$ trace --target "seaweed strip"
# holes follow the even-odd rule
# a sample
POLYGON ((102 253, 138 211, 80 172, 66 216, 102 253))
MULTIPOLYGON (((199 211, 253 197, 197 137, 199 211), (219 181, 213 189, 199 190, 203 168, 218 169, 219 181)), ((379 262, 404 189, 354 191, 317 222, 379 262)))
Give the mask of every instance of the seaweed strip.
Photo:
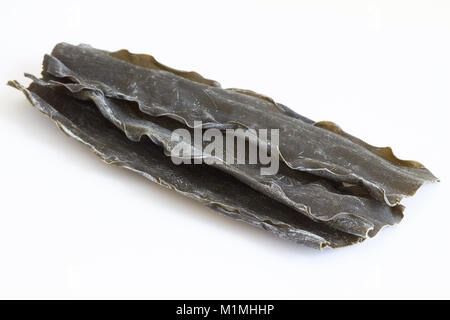
MULTIPOLYGON (((160 68, 156 65, 151 68, 146 67, 142 61, 138 63, 116 53, 109 53, 86 46, 73 46, 66 44, 59 44, 45 60, 45 72, 59 78, 69 78, 75 82, 101 90, 107 97, 137 102, 141 111, 152 116, 168 116, 192 127, 195 120, 202 120, 205 126, 222 129, 232 126, 247 128, 279 128, 281 137, 279 146, 280 156, 290 168, 320 176, 324 178, 345 183, 364 186, 373 197, 391 206, 397 205, 403 197, 413 195, 423 183, 438 180, 427 169, 417 162, 397 159, 389 148, 379 148, 373 147, 345 133, 336 126, 329 123, 308 123, 289 114, 272 101, 257 94, 251 94, 247 91, 223 89, 215 83, 211 85, 199 80, 193 80, 182 73, 177 74, 168 69, 160 68)), ((145 60, 145 56, 141 56, 141 60, 145 60)))
MULTIPOLYGON (((286 166, 282 166, 279 172, 274 175, 259 175, 259 165, 250 165, 228 164, 223 159, 216 156, 215 161, 212 165, 230 174, 260 192, 295 209, 299 212, 318 222, 323 222, 339 230, 362 237, 375 236, 383 227, 398 223, 403 217, 403 207, 399 205, 392 208, 373 199, 342 193, 327 181, 307 173, 289 170, 286 166)), ((164 147, 166 155, 170 155, 175 143, 171 140, 171 127, 177 128, 176 122, 170 119, 149 117, 142 113, 130 102, 105 97, 102 93, 73 83, 62 83, 55 81, 47 82, 27 75, 40 85, 57 89, 63 89, 81 99, 91 100, 96 104, 103 116, 123 131, 130 140, 139 141, 142 136, 147 136, 155 143, 164 147)), ((192 158, 199 152, 190 144, 192 158)), ((203 154, 204 157, 214 157, 210 154, 203 154)))
POLYGON ((150 180, 185 196, 194 199, 215 210, 234 219, 243 221, 257 227, 265 229, 284 239, 292 240, 310 247, 321 249, 328 246, 335 248, 349 245, 360 242, 362 238, 337 230, 323 224, 315 222, 305 216, 297 214, 294 210, 256 191, 234 178, 216 169, 203 165, 174 165, 169 158, 164 155, 160 147, 146 139, 136 142, 130 140, 117 128, 102 116, 95 106, 91 103, 74 99, 60 92, 33 83, 27 90, 16 82, 9 82, 10 85, 22 91, 33 105, 39 110, 51 118, 64 133, 87 146, 104 161, 109 164, 114 164, 132 171, 150 180))

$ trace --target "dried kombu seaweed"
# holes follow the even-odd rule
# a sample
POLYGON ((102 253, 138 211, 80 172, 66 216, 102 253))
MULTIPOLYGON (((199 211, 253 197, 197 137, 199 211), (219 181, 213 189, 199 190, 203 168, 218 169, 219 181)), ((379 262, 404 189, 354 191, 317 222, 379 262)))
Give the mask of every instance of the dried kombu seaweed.
MULTIPOLYGON (((419 163, 397 159, 390 148, 374 147, 346 133, 331 122, 315 122, 266 97, 248 90, 234 89, 222 89, 216 81, 206 79, 196 73, 174 70, 159 63, 152 56, 132 54, 125 50, 112 53, 95 49, 85 45, 75 46, 60 43, 44 60, 43 78, 39 79, 27 74, 34 82, 27 90, 14 81, 9 84, 23 91, 33 105, 53 119, 64 132, 87 145, 108 163, 118 164, 232 217, 269 230, 283 238, 290 239, 316 248, 345 246, 375 235, 383 226, 396 224, 403 218, 403 206, 398 204, 403 197, 412 195, 424 182, 437 181, 435 177, 419 163), (280 140, 276 149, 282 161, 279 172, 273 175, 260 175, 260 165, 232 164, 213 154, 203 153, 202 157, 215 158, 216 162, 199 165, 174 165, 168 156, 174 145, 171 136, 172 130, 181 127, 192 132, 195 121, 202 121, 203 128, 240 128, 246 129, 276 128, 280 129, 280 140)), ((195 157, 195 147, 192 143, 190 157, 195 157)))
POLYGON ((360 184, 367 188, 373 197, 390 205, 396 205, 403 197, 413 195, 423 183, 438 180, 418 162, 398 160, 388 148, 375 148, 345 133, 332 123, 320 123, 312 125, 285 114, 275 103, 256 94, 248 94, 248 91, 223 89, 215 82, 211 85, 209 80, 192 80, 189 73, 175 73, 166 68, 158 68, 159 64, 146 65, 144 56, 134 59, 132 54, 109 53, 86 46, 73 46, 66 44, 59 44, 54 49, 51 56, 45 56, 45 72, 59 78, 68 78, 80 84, 101 90, 106 96, 137 102, 141 111, 153 116, 170 116, 192 127, 197 119, 210 127, 224 128, 232 125, 247 128, 278 128, 282 137, 279 147, 280 153, 287 165, 294 169, 311 173, 330 179, 353 184, 360 184))
MULTIPOLYGON (((396 206, 392 208, 374 199, 343 193, 324 179, 307 173, 291 170, 286 166, 282 166, 279 172, 274 175, 259 175, 259 165, 241 165, 227 162, 222 158, 215 157, 216 163, 210 164, 234 176, 255 189, 287 205, 317 221, 321 221, 340 230, 363 237, 375 235, 380 229, 387 225, 393 225, 402 219, 403 206, 396 206)), ((171 130, 174 120, 163 117, 158 118, 145 116, 131 103, 127 101, 108 98, 97 91, 85 88, 77 84, 43 81, 30 76, 39 85, 56 89, 66 89, 68 94, 74 94, 78 99, 91 100, 96 104, 103 116, 125 132, 127 137, 134 141, 139 141, 144 134, 157 144, 164 147, 166 154, 169 154, 174 144, 171 140, 171 130)), ((203 152, 203 156, 213 156, 203 152)), ((196 153, 194 149, 192 156, 196 153)))
POLYGON ((228 216, 243 221, 270 231, 283 238, 292 240, 316 248, 345 246, 359 242, 362 238, 339 231, 320 223, 315 222, 303 215, 298 214, 292 209, 258 192, 219 170, 203 165, 174 165, 168 157, 164 155, 160 147, 145 139, 139 142, 134 142, 126 138, 121 131, 105 120, 93 104, 74 99, 50 89, 33 84, 27 90, 15 82, 10 82, 11 85, 23 91, 30 102, 42 112, 49 116, 63 132, 86 145, 107 163, 121 166, 139 174, 150 180, 190 198, 194 199, 228 216))

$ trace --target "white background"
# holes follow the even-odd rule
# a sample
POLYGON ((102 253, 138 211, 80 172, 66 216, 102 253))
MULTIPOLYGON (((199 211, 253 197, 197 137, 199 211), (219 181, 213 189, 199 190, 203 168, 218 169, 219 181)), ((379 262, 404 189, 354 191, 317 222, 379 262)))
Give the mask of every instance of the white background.
POLYGON ((450 298, 449 209, 450 192, 449 188, 450 24, 450 1, 268 1, 109 1, 2 1, 0 9, 1 50, 0 57, 1 83, 13 78, 25 82, 22 72, 40 74, 42 57, 58 42, 85 43, 107 50, 126 48, 137 53, 150 53, 166 65, 185 70, 194 70, 209 78, 218 80, 223 86, 251 89, 270 96, 313 120, 334 120, 345 130, 377 146, 392 146, 398 158, 419 160, 441 179, 441 183, 425 186, 412 198, 405 200, 405 217, 401 224, 384 230, 375 238, 353 247, 320 252, 278 239, 266 232, 231 220, 129 172, 103 163, 86 148, 62 134, 50 120, 32 108, 19 92, 2 84, 0 114, 0 298, 374 298, 450 298))

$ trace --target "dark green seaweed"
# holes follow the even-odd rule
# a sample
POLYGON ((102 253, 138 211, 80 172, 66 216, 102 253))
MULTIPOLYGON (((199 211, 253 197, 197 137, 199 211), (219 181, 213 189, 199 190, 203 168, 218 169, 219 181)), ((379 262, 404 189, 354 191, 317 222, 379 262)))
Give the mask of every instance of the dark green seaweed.
MULTIPOLYGON (((283 164, 276 175, 260 175, 260 165, 230 164, 223 159, 215 156, 216 161, 211 165, 228 173, 260 192, 293 208, 303 214, 316 221, 321 221, 337 229, 362 237, 373 236, 385 226, 399 223, 403 216, 403 206, 390 207, 372 198, 361 197, 339 191, 325 179, 303 172, 291 170, 283 164)), ((130 102, 106 97, 100 92, 72 83, 61 83, 53 80, 48 82, 30 76, 38 85, 59 89, 65 89, 67 93, 74 94, 77 98, 85 100, 92 100, 97 106, 105 118, 109 120, 124 132, 128 138, 134 141, 139 141, 142 136, 147 136, 155 143, 164 147, 165 153, 169 155, 175 143, 171 141, 171 128, 177 128, 176 121, 164 117, 156 118, 143 115, 134 104, 130 102)), ((191 144, 192 154, 192 159, 199 152, 191 144)), ((213 157, 213 155, 203 153, 203 157, 213 157)))
MULTIPOLYGON (((227 216, 270 231, 282 238, 291 240, 316 248, 330 247, 335 248, 356 243, 376 234, 384 227, 402 221, 404 207, 398 203, 404 197, 413 195, 422 184, 438 180, 419 162, 397 159, 390 148, 374 147, 347 133, 332 122, 314 122, 266 96, 248 90, 236 89, 223 89, 217 81, 203 78, 199 73, 175 70, 160 63, 150 55, 133 54, 125 50, 110 52, 99 50, 86 45, 75 46, 62 43, 56 46, 51 54, 44 57, 42 79, 26 74, 33 81, 27 90, 15 81, 7 83, 22 91, 33 105, 54 120, 62 131, 86 145, 106 162, 126 168, 179 193, 196 200, 227 216), (240 127, 246 133, 250 129, 280 129, 279 144, 272 141, 259 141, 275 147, 276 154, 281 160, 279 171, 272 175, 260 175, 261 165, 229 163, 223 157, 203 151, 199 152, 203 160, 214 159, 214 163, 175 165, 169 156, 176 143, 171 140, 172 130, 179 128, 194 132, 195 121, 201 121, 203 129, 214 128, 221 130, 240 127)), ((198 145, 189 142, 190 154, 184 156, 193 159, 199 155, 198 145)))
POLYGON ((348 234, 314 221, 286 206, 256 191, 229 175, 221 171, 206 165, 176 165, 171 162, 170 158, 164 155, 161 148, 146 138, 138 142, 129 140, 121 131, 104 118, 93 103, 78 100, 54 90, 33 83, 29 89, 25 89, 16 82, 9 82, 10 85, 22 90, 32 104, 42 112, 51 118, 63 132, 86 145, 107 163, 120 166, 139 174, 152 181, 190 198, 194 199, 223 214, 269 231, 282 238, 291 240, 315 248, 323 248, 327 246, 335 248, 349 245, 362 241, 360 237, 348 234))
POLYGON ((102 91, 106 96, 136 102, 142 112, 154 116, 169 116, 192 127, 195 121, 200 120, 208 127, 226 128, 231 125, 246 128, 278 128, 280 132, 279 154, 291 169, 312 173, 331 180, 364 186, 373 197, 392 206, 396 206, 403 197, 413 195, 423 183, 437 180, 427 169, 417 162, 397 159, 389 148, 378 148, 371 146, 352 136, 345 133, 332 123, 328 122, 310 124, 285 112, 282 108, 269 99, 248 91, 223 89, 215 82, 211 83, 189 77, 189 73, 172 72, 170 68, 158 68, 157 64, 149 66, 144 63, 145 56, 132 60, 133 54, 110 53, 85 46, 74 46, 60 43, 45 60, 45 72, 60 78, 69 78, 74 82, 102 91))

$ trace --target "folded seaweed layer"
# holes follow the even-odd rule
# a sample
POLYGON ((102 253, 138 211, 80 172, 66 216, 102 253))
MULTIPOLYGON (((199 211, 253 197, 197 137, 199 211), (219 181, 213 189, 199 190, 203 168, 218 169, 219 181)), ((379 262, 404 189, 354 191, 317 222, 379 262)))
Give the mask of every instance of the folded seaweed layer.
POLYGON ((364 186, 373 198, 395 207, 403 197, 412 196, 423 183, 438 180, 418 162, 397 159, 390 148, 379 148, 371 146, 344 132, 337 126, 330 122, 314 123, 268 98, 250 91, 235 89, 222 89, 216 81, 205 79, 196 73, 182 72, 163 66, 150 56, 132 54, 124 50, 112 53, 95 49, 85 45, 75 46, 63 43, 56 46, 51 56, 45 56, 44 73, 62 79, 69 79, 87 88, 100 90, 106 97, 136 102, 141 112, 154 116, 168 116, 193 128, 195 121, 202 121, 205 127, 215 127, 221 129, 232 127, 253 128, 278 128, 280 132, 279 152, 288 167, 347 184, 364 186))
POLYGON ((23 92, 33 105, 53 119, 64 132, 87 145, 107 163, 114 163, 138 173, 151 180, 196 200, 228 216, 268 230, 280 236, 316 248, 331 247, 336 248, 356 243, 376 234, 385 226, 397 223, 402 219, 404 207, 398 204, 401 198, 412 195, 425 182, 438 180, 418 162, 401 160, 395 157, 391 149, 374 147, 345 132, 332 122, 315 122, 264 96, 248 90, 236 89, 222 89, 216 81, 207 79, 194 72, 184 72, 164 66, 148 55, 132 54, 125 50, 110 52, 95 49, 86 45, 74 46, 62 43, 56 46, 51 55, 44 58, 43 79, 27 75, 34 81, 27 90, 15 81, 8 83, 23 92), (278 173, 271 175, 260 175, 261 166, 231 163, 217 155, 208 153, 204 143, 200 152, 193 143, 189 143, 190 157, 215 158, 201 165, 174 165, 169 156, 177 142, 172 141, 172 131, 181 127, 192 133, 196 121, 202 121, 203 128, 280 129, 280 142, 275 146, 282 162, 278 173))
MULTIPOLYGON (((139 174, 150 180, 190 198, 194 199, 225 215, 272 232, 282 238, 292 240, 314 248, 323 248, 329 246, 335 248, 349 245, 362 241, 361 237, 340 231, 325 224, 316 222, 297 212, 293 209, 259 192, 220 170, 206 165, 174 165, 168 156, 164 155, 160 146, 156 144, 164 140, 161 135, 164 130, 157 130, 150 136, 153 142, 146 138, 135 141, 129 140, 123 132, 104 117, 98 108, 92 102, 78 100, 58 90, 33 82, 27 90, 16 82, 9 82, 10 85, 22 91, 34 106, 52 119, 63 132, 86 145, 107 163, 123 167, 139 174)), ((110 101, 109 106, 113 106, 114 102, 110 101)))
MULTIPOLYGON (((283 165, 276 175, 259 175, 260 165, 241 165, 227 162, 221 157, 208 154, 204 151, 202 156, 216 159, 211 165, 234 176, 258 191, 293 208, 303 214, 316 221, 321 221, 339 230, 362 237, 373 236, 385 226, 397 223, 403 218, 403 207, 399 205, 394 207, 390 207, 374 199, 345 193, 337 189, 328 181, 316 176, 298 171, 294 171, 283 165)), ((143 135, 147 136, 155 143, 163 147, 166 154, 170 155, 173 148, 177 143, 171 140, 171 130, 180 126, 176 121, 165 117, 156 118, 147 116, 139 111, 135 104, 127 101, 105 97, 102 92, 84 87, 79 84, 58 82, 54 80, 50 82, 40 80, 28 75, 38 85, 57 89, 62 89, 80 99, 91 100, 96 104, 103 116, 123 131, 130 140, 139 141, 143 135)), ((190 147, 192 159, 199 153, 191 143, 190 147)))

